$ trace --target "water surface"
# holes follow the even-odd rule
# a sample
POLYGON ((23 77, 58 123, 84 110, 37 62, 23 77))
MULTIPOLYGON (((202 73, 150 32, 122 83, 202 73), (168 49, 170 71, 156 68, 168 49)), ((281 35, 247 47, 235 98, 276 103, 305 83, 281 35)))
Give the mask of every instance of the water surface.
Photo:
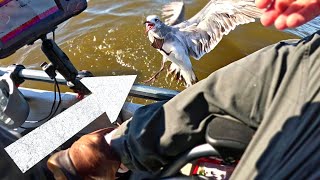
MULTIPOLYGON (((77 69, 85 69, 90 71, 97 76, 138 74, 137 84, 147 79, 160 68, 162 57, 156 50, 151 47, 146 35, 143 23, 147 15, 154 14, 160 15, 161 6, 169 1, 151 0, 90 0, 88 3, 88 8, 81 14, 60 25, 56 32, 56 41, 72 61, 77 69)), ((287 33, 277 31, 273 28, 265 28, 258 22, 245 25, 239 26, 221 41, 215 49, 198 61, 191 59, 195 72, 199 79, 203 79, 216 70, 257 50, 266 46, 282 40, 297 37, 287 33)), ((44 61, 48 61, 40 50, 40 44, 38 41, 35 45, 24 47, 13 55, 1 61, 0 65, 5 66, 16 63, 24 64, 27 68, 40 69, 39 65, 44 61)), ((150 85, 178 90, 184 90, 183 83, 171 80, 171 76, 166 76, 166 71, 160 74, 159 79, 150 85)), ((209 1, 197 0, 188 0, 186 7, 186 17, 189 18, 201 9, 209 1)), ((23 86, 52 90, 53 86, 49 84, 29 81, 23 86)), ((62 89, 66 91, 67 87, 62 89)))

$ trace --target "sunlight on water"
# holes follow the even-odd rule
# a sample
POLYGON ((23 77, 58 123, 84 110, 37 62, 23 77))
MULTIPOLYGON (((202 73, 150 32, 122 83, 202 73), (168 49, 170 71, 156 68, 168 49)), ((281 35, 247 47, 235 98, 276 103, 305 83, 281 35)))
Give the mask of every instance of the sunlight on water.
MULTIPOLYGON (((160 9, 162 5, 170 1, 160 0, 137 0, 133 1, 125 0, 90 0, 88 4, 88 8, 81 14, 61 24, 56 32, 56 41, 69 57, 77 69, 85 69, 90 71, 97 76, 108 75, 119 75, 138 74, 137 84, 147 79, 160 68, 162 57, 156 50, 151 47, 146 35, 143 23, 147 15, 154 14, 161 15, 160 9)), ((259 49, 284 39, 295 38, 295 36, 269 28, 262 27, 259 22, 237 27, 233 32, 223 38, 220 44, 211 52, 203 57, 200 61, 192 60, 193 65, 195 72, 199 79, 203 79, 216 70, 259 49)), ((39 66, 43 61, 48 61, 40 50, 40 43, 36 42, 33 46, 24 47, 13 55, 1 61, 0 65, 5 66, 15 63, 19 63, 24 65, 29 68, 40 69, 39 66)), ((173 80, 172 76, 166 74, 166 72, 162 72, 158 80, 150 85, 178 90, 184 90, 183 83, 173 80)), ((203 7, 204 7, 207 1, 199 0, 188 0, 186 7, 186 17, 189 18, 203 7)), ((52 89, 52 85, 42 83, 28 82, 23 85, 35 88, 52 89)), ((62 90, 66 91, 67 87, 62 90)))

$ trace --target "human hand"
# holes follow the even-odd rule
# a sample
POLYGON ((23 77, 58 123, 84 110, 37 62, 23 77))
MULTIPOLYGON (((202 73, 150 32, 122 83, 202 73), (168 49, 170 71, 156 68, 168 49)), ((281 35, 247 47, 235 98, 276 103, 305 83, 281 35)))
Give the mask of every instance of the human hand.
POLYGON ((293 28, 301 25, 307 22, 320 15, 320 0, 256 0, 256 6, 261 9, 265 10, 261 18, 261 23, 265 26, 269 26, 273 24, 277 29, 282 30, 288 28, 293 28))

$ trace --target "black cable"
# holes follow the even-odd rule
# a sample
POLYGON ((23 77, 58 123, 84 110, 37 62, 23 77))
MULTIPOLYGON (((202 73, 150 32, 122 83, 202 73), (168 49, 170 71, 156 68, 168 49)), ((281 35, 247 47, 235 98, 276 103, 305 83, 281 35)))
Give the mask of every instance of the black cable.
POLYGON ((56 114, 56 113, 60 106, 61 102, 61 95, 60 88, 56 79, 55 77, 54 80, 54 98, 53 103, 51 107, 50 113, 45 117, 37 121, 34 122, 41 122, 45 120, 51 119, 54 114, 56 114), (57 107, 55 108, 56 103, 56 99, 57 95, 56 96, 57 90, 58 88, 59 101, 57 107))
MULTIPOLYGON (((61 98, 61 93, 59 85, 56 79, 57 78, 54 78, 55 84, 56 88, 57 86, 59 98, 58 104, 53 114, 52 113, 52 117, 55 113, 56 115, 56 113, 59 108, 61 104, 62 99, 61 98)), ((56 91, 55 94, 56 96, 56 91)))
MULTIPOLYGON (((54 99, 49 115, 44 119, 50 119, 52 116, 53 110, 55 106, 56 102, 56 81, 55 81, 54 86, 54 99)), ((54 79, 55 80, 55 77, 54 79)))
POLYGON ((56 113, 60 106, 61 102, 61 93, 59 85, 55 77, 54 80, 54 101, 52 106, 51 109, 49 116, 48 115, 47 119, 51 119, 56 113), (56 98, 57 88, 58 90, 58 94, 59 98, 58 105, 56 106, 55 110, 53 110, 56 103, 56 98))
POLYGON ((52 31, 53 37, 53 41, 55 41, 55 31, 52 31))
MULTIPOLYGON (((54 98, 53 103, 51 107, 50 113, 45 117, 39 120, 33 122, 37 123, 47 120, 51 119, 52 116, 56 113, 58 108, 59 108, 61 102, 61 98, 60 89, 58 84, 56 78, 54 78, 54 98), (57 88, 58 86, 59 96, 59 102, 57 108, 55 110, 53 110, 56 104, 56 96, 57 88), (54 111, 54 114, 53 112, 54 111)), ((31 128, 25 127, 21 125, 20 128, 28 129, 31 130, 29 129, 33 129, 35 128, 31 128)))

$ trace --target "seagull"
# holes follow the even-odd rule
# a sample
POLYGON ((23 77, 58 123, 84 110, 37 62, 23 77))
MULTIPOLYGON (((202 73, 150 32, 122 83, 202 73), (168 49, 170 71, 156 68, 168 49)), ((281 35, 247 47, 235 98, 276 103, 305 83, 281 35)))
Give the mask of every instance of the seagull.
POLYGON ((191 18, 187 20, 184 20, 184 2, 171 2, 163 7, 163 15, 167 18, 163 23, 157 15, 148 15, 145 22, 147 36, 153 47, 163 56, 160 70, 153 75, 150 79, 144 82, 154 81, 165 66, 164 64, 169 60, 171 64, 168 72, 173 73, 185 82, 187 88, 198 81, 191 65, 190 56, 198 60, 204 55, 214 49, 221 40, 223 35, 227 35, 230 31, 235 29, 239 25, 253 22, 261 16, 261 10, 256 7, 254 0, 211 0, 204 8, 191 18))

